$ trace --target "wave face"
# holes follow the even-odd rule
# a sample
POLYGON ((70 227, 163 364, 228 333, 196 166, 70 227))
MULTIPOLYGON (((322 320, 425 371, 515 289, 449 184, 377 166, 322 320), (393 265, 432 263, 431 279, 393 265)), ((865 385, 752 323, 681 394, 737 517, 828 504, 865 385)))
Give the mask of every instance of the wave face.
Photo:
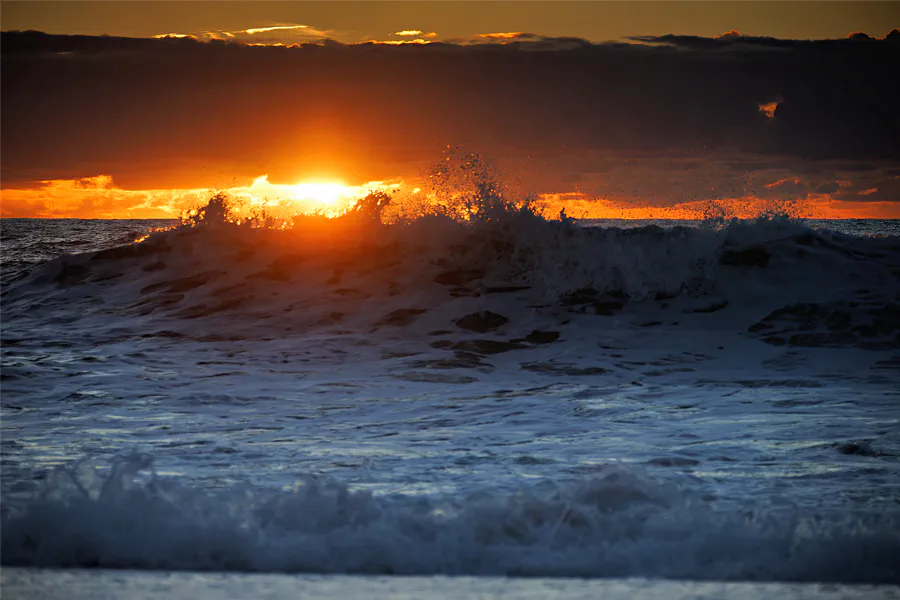
POLYGON ((900 354, 900 237, 856 237, 781 218, 671 226, 603 227, 549 220, 509 207, 465 222, 434 214, 387 225, 359 213, 332 220, 310 216, 283 230, 213 218, 153 233, 142 242, 59 256, 8 278, 3 290, 2 562, 11 565, 348 573, 447 574, 879 582, 899 582, 900 429, 897 424, 900 354))
POLYGON ((155 233, 141 243, 91 253, 63 256, 39 267, 3 292, 13 322, 85 303, 88 314, 106 313, 167 319, 195 336, 198 322, 214 321, 220 334, 241 337, 263 337, 276 332, 332 328, 339 323, 357 331, 427 320, 436 327, 452 327, 450 308, 462 298, 479 298, 482 306, 517 312, 612 314, 628 303, 656 301, 673 315, 683 311, 715 312, 731 304, 768 306, 769 315, 744 326, 774 344, 900 348, 897 314, 900 244, 896 238, 861 238, 812 230, 790 219, 737 220, 719 228, 650 226, 624 229, 577 226, 574 222, 546 220, 524 211, 508 213, 500 220, 463 223, 434 215, 391 227, 356 219, 317 220, 284 232, 214 221, 155 233))

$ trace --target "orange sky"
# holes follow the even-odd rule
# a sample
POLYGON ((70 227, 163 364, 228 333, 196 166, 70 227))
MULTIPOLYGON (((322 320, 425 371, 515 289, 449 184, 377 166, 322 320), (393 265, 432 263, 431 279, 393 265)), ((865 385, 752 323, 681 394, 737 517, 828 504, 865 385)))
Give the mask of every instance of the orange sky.
POLYGON ((394 194, 423 185, 447 147, 459 145, 482 155, 513 194, 538 194, 555 213, 563 206, 570 216, 692 218, 714 206, 728 214, 744 216, 788 208, 799 216, 842 218, 900 218, 900 111, 893 102, 900 90, 892 73, 900 57, 900 32, 885 35, 900 22, 897 2, 547 2, 3 2, 2 127, 0 213, 3 217, 168 218, 199 204, 218 189, 249 202, 274 202, 287 211, 332 210, 373 186, 394 185, 394 194), (10 30, 37 30, 60 35, 14 34, 10 30), (371 40, 404 46, 365 45, 371 40))
POLYGON ((435 1, 410 2, 406 1, 277 2, 257 1, 214 2, 200 1, 54 2, 4 0, 0 6, 4 30, 36 30, 60 34, 117 35, 142 38, 165 33, 193 34, 209 31, 233 31, 299 24, 309 27, 308 36, 321 31, 342 42, 390 39, 393 32, 412 29, 437 33, 437 39, 471 38, 487 32, 536 32, 550 36, 573 36, 595 41, 617 40, 632 35, 658 35, 675 33, 710 37, 732 29, 746 34, 796 39, 839 38, 854 30, 880 36, 898 25, 900 10, 896 2, 829 1, 823 2, 796 1, 754 2, 713 0, 697 2, 661 1, 607 1, 587 2, 558 0, 485 2, 435 1))
MULTIPOLYGON (((223 191, 246 207, 265 206, 271 213, 282 216, 318 211, 328 214, 338 214, 355 200, 372 190, 383 190, 402 198, 415 194, 424 196, 419 188, 400 180, 367 182, 359 185, 347 185, 333 180, 294 185, 271 183, 265 176, 222 190, 208 188, 131 190, 119 188, 108 175, 81 179, 45 181, 36 189, 7 189, 0 191, 2 217, 134 219, 178 218, 186 211, 204 204, 215 193, 223 191)), ((537 196, 546 216, 556 218, 562 209, 572 218, 648 219, 701 219, 711 216, 750 218, 773 211, 803 218, 857 219, 862 218, 900 219, 900 203, 884 202, 850 202, 837 200, 826 194, 815 195, 791 202, 749 196, 680 202, 663 206, 650 206, 635 202, 630 198, 596 198, 577 192, 543 193, 537 196)))

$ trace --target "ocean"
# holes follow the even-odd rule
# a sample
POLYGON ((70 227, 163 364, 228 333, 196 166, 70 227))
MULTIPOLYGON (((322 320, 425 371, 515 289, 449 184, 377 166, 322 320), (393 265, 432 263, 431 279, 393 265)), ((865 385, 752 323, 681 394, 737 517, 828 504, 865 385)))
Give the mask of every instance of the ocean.
POLYGON ((307 596, 462 597, 897 597, 900 570, 900 221, 804 221, 781 217, 709 222, 549 221, 525 211, 509 211, 465 222, 432 215, 388 225, 364 218, 310 218, 280 230, 210 218, 187 225, 158 221, 0 220, 2 252, 2 441, 0 549, 5 593, 17 597, 147 597, 307 596))

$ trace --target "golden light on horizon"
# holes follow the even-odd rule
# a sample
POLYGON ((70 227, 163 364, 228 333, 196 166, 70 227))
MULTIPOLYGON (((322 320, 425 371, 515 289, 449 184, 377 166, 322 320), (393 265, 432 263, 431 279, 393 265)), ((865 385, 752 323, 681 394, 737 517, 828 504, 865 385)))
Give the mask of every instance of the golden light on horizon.
MULTIPOLYGON (((53 218, 178 218, 183 212, 205 205, 214 194, 223 193, 236 201, 235 207, 253 210, 259 208, 279 217, 316 213, 330 217, 339 216, 372 191, 381 191, 393 195, 402 203, 406 198, 416 203, 427 202, 430 196, 417 180, 370 181, 359 185, 348 185, 337 179, 317 179, 288 184, 270 182, 266 174, 250 180, 246 184, 225 188, 125 189, 118 187, 109 174, 75 179, 41 181, 38 187, 0 190, 0 214, 4 217, 53 218)), ((714 206, 730 216, 750 218, 768 211, 782 202, 762 199, 752 195, 714 200, 693 201, 664 206, 642 205, 630 198, 601 198, 578 192, 537 194, 547 217, 555 219, 563 208, 570 217, 636 219, 650 218, 681 219, 700 219, 714 206)), ((840 200, 829 194, 814 194, 790 204, 800 217, 847 219, 871 218, 900 219, 900 203, 877 200, 840 200)), ((874 187, 861 190, 859 196, 870 199, 878 190, 874 187)), ((853 182, 842 179, 837 182, 838 188, 847 188, 853 182)), ((778 185, 796 182, 796 178, 784 178, 774 183, 778 185)))
POLYGON ((392 40, 387 40, 383 41, 372 39, 366 43, 385 45, 401 46, 402 45, 426 45, 434 43, 431 41, 420 38, 414 38, 416 39, 392 40))
POLYGON ((246 184, 220 188, 124 189, 116 185, 109 174, 75 179, 45 180, 30 188, 8 188, 0 190, 0 216, 5 217, 53 218, 177 218, 184 212, 203 205, 216 194, 222 193, 235 200, 235 205, 251 209, 262 208, 270 213, 285 217, 292 215, 317 212, 329 216, 337 216, 352 206, 356 201, 374 191, 395 193, 405 185, 400 180, 371 181, 356 185, 348 185, 336 179, 319 179, 290 183, 271 182, 265 174, 249 180, 246 184))
POLYGON ((310 200, 326 205, 333 205, 340 199, 353 193, 352 189, 341 183, 300 183, 293 186, 294 197, 297 199, 310 200))
POLYGON ((398 182, 371 181, 361 185, 348 185, 342 181, 325 179, 304 181, 293 184, 281 184, 269 182, 267 174, 254 179, 250 187, 240 188, 232 188, 227 192, 232 196, 243 198, 256 205, 278 206, 301 213, 320 212, 333 217, 353 205, 356 200, 365 196, 373 190, 389 191, 398 189, 402 184, 398 182))
POLYGON ((524 35, 524 32, 520 32, 496 32, 483 34, 479 34, 478 38, 479 37, 494 41, 501 40, 511 40, 519 37, 524 35))
POLYGON ((243 33, 246 33, 251 35, 261 33, 266 33, 276 31, 303 29, 309 29, 307 25, 298 24, 294 25, 283 25, 266 27, 252 28, 242 30, 243 33))

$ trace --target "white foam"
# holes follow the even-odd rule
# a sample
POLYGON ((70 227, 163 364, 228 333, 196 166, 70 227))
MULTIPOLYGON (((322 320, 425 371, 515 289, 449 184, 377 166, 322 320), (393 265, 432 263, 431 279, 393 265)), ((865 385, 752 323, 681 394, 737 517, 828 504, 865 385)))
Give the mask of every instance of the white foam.
POLYGON ((145 456, 131 456, 114 463, 105 476, 90 467, 57 471, 37 497, 4 509, 2 547, 4 564, 52 567, 92 567, 154 569, 268 571, 329 573, 452 574, 606 577, 641 576, 701 579, 900 582, 897 564, 897 515, 825 515, 768 506, 749 512, 722 513, 711 510, 683 480, 652 477, 638 469, 610 464, 587 478, 543 482, 501 493, 486 488, 459 498, 357 492, 326 478, 302 477, 287 491, 240 486, 210 492, 142 471, 150 463, 145 456))
POLYGON ((198 600, 232 598, 264 597, 272 600, 306 598, 321 600, 353 598, 369 598, 455 600, 486 597, 498 599, 512 598, 518 600, 553 598, 561 600, 584 600, 592 598, 615 600, 636 598, 670 600, 695 600, 699 598, 725 598, 805 600, 859 599, 872 600, 896 598, 896 586, 739 582, 670 581, 638 578, 605 580, 590 579, 423 576, 417 577, 318 575, 285 575, 271 574, 150 571, 27 569, 5 567, 1 577, 3 593, 11 598, 40 598, 44 600, 115 600, 126 596, 132 600, 154 599, 164 597, 174 600, 198 600))

